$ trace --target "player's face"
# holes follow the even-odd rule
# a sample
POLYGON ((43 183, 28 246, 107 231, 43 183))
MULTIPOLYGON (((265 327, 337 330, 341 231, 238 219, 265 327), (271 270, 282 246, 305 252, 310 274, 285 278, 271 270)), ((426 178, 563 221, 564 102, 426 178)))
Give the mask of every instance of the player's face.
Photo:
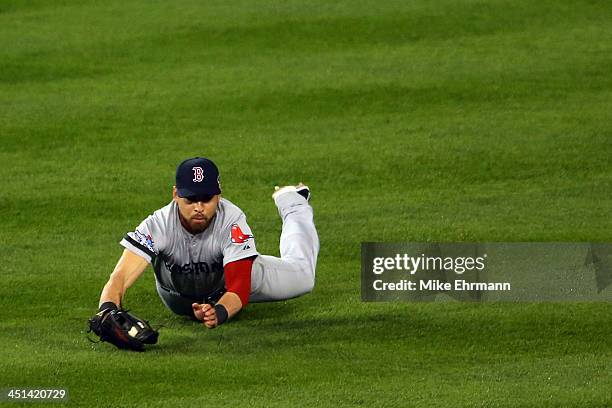
POLYGON ((183 226, 191 232, 194 233, 198 233, 204 231, 210 224, 216 213, 219 201, 220 195, 216 195, 209 197, 200 197, 191 199, 187 197, 179 197, 175 187, 173 190, 173 200, 177 203, 183 226))

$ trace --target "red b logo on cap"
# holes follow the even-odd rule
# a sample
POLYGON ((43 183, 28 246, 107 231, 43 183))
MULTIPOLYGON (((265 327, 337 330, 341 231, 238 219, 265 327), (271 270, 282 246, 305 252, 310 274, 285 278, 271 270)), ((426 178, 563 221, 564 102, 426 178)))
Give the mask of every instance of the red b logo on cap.
POLYGON ((192 169, 194 173, 194 177, 193 181, 196 182, 202 182, 204 179, 203 171, 202 167, 193 167, 192 169))

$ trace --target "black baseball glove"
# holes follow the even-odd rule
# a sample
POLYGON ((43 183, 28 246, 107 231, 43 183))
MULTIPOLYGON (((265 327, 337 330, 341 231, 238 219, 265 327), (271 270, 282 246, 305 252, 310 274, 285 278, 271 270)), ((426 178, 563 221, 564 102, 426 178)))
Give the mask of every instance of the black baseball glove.
POLYGON ((90 333, 92 331, 99 336, 101 341, 111 343, 121 349, 127 349, 135 351, 144 351, 144 345, 157 343, 159 333, 150 326, 148 322, 141 319, 131 314, 127 311, 119 309, 118 310, 114 304, 109 307, 103 308, 89 320, 90 333))

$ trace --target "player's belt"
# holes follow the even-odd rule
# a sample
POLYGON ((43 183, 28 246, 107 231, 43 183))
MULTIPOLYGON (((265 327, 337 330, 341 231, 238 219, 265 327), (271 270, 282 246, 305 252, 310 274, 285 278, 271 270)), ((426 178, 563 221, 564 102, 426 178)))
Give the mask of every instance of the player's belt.
POLYGON ((219 300, 226 292, 226 289, 223 287, 218 289, 210 294, 204 297, 204 302, 202 303, 209 304, 210 304, 214 306, 219 300))

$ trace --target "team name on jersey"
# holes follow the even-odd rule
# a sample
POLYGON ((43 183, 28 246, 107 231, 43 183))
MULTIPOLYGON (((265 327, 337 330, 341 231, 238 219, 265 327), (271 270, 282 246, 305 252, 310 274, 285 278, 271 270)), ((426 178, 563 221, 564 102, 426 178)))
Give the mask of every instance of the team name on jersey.
POLYGON ((165 266, 171 273, 182 274, 208 274, 212 273, 216 271, 222 270, 223 266, 221 263, 214 263, 211 265, 206 262, 200 262, 190 263, 182 265, 172 264, 167 261, 164 261, 165 266))

